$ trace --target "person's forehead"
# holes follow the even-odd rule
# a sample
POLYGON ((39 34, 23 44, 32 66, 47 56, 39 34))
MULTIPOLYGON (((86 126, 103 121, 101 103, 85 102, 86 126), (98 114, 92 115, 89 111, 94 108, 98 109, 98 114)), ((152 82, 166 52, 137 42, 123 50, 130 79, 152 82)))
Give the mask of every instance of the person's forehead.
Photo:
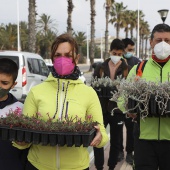
POLYGON ((127 47, 127 49, 134 49, 136 47, 133 45, 128 44, 127 47))
POLYGON ((154 35, 154 37, 152 38, 157 39, 170 39, 170 32, 155 32, 154 35))
POLYGON ((12 75, 1 73, 0 74, 0 81, 4 81, 13 82, 13 78, 12 75))
POLYGON ((70 43, 66 42, 62 43, 59 44, 57 49, 56 52, 61 53, 69 53, 71 51, 71 47, 70 43))
POLYGON ((114 49, 110 52, 121 53, 124 51, 121 49, 114 49))

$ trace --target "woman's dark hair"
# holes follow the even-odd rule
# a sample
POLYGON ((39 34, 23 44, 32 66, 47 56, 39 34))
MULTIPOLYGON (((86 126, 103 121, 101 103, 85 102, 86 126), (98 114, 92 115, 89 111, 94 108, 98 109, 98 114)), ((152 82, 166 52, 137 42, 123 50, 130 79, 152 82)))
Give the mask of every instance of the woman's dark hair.
POLYGON ((157 32, 170 32, 170 26, 166 24, 160 24, 156 25, 153 29, 151 33, 151 39, 155 38, 154 37, 154 33, 157 32))
POLYGON ((56 38, 51 47, 51 59, 53 63, 53 59, 55 55, 57 49, 59 45, 60 44, 66 42, 70 43, 70 44, 72 48, 73 60, 75 60, 74 53, 78 54, 78 45, 74 38, 69 34, 62 34, 56 38))
POLYGON ((114 50, 112 49, 119 50, 123 50, 124 52, 125 47, 124 43, 119 39, 114 39, 111 43, 110 47, 110 51, 114 50))
POLYGON ((12 60, 8 58, 1 58, 0 61, 0 74, 4 74, 11 75, 13 78, 13 82, 15 82, 16 78, 17 80, 18 72, 18 67, 16 63, 12 60))

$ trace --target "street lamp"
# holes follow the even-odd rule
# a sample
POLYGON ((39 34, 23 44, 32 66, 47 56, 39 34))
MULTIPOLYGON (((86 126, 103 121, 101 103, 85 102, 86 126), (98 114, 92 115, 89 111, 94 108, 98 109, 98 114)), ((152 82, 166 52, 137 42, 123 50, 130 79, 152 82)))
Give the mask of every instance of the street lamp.
POLYGON ((167 15, 169 11, 170 10, 164 9, 160 10, 158 10, 158 12, 160 15, 163 22, 164 23, 167 17, 167 15))
POLYGON ((100 46, 101 52, 101 63, 103 60, 103 49, 102 51, 103 47, 103 36, 102 38, 103 34, 103 29, 101 29, 101 42, 100 46))
POLYGON ((87 37, 86 36, 87 44, 87 59, 86 63, 89 64, 89 38, 88 40, 89 36, 89 28, 88 30, 89 24, 87 24, 87 33, 86 31, 87 37))

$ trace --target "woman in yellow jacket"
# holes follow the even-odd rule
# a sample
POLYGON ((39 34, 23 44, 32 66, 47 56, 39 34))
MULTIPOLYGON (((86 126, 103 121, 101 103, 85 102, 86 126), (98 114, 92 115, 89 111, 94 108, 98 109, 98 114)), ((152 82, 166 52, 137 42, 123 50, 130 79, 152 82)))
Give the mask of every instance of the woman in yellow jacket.
MULTIPOLYGON (((56 119, 64 117, 66 112, 66 102, 68 105, 68 117, 73 117, 77 116, 83 120, 89 115, 93 116, 93 120, 99 122, 98 126, 94 126, 97 130, 96 136, 93 140, 90 145, 96 147, 103 147, 108 141, 108 137, 105 129, 103 125, 103 120, 101 107, 96 93, 91 87, 87 86, 79 79, 80 71, 77 65, 79 57, 78 52, 78 47, 76 42, 69 34, 63 34, 58 36, 52 45, 51 50, 51 57, 53 64, 53 71, 46 80, 42 83, 32 88, 27 97, 25 101, 24 106, 23 113, 30 116, 38 112, 45 118, 43 119, 48 119, 48 114, 51 118, 56 119)), ((58 146, 58 145, 54 147, 50 146, 46 146, 30 144, 18 143, 14 143, 14 147, 15 146, 21 149, 25 148, 30 146, 28 157, 28 164, 26 170, 72 170, 89 170, 89 154, 87 148, 82 146, 80 147, 68 147, 66 146, 62 147, 58 146)))

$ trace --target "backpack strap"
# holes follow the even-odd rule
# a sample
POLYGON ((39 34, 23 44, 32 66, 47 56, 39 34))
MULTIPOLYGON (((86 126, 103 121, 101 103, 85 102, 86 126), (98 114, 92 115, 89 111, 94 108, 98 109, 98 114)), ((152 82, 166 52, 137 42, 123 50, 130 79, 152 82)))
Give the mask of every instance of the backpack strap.
POLYGON ((142 77, 143 71, 145 66, 147 62, 147 60, 145 60, 141 61, 137 66, 136 71, 136 76, 142 77))

